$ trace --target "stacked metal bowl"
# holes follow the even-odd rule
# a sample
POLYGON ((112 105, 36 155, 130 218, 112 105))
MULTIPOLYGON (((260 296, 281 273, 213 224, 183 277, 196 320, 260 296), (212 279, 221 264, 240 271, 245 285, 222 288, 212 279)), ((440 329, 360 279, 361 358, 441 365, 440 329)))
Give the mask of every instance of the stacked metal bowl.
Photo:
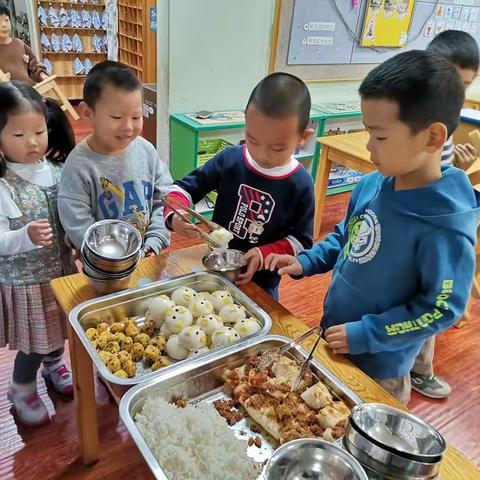
POLYGON ((102 220, 92 225, 87 231, 81 249, 81 258, 83 265, 83 271, 90 283, 97 293, 105 294, 115 292, 127 288, 130 278, 140 259, 142 240, 140 233, 134 226, 126 222, 118 220, 102 220))
POLYGON ((443 454, 446 449, 446 442, 442 435, 434 428, 425 422, 407 412, 383 404, 361 404, 352 408, 344 439, 344 446, 363 466, 371 478, 379 478, 387 480, 428 480, 437 479, 443 454))

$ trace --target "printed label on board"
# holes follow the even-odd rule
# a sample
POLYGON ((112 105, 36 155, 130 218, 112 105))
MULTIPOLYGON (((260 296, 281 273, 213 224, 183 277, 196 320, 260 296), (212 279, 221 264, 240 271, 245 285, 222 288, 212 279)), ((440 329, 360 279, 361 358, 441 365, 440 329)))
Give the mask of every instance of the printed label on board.
POLYGON ((309 36, 307 39, 307 45, 316 45, 329 46, 333 45, 333 37, 319 36, 309 36))

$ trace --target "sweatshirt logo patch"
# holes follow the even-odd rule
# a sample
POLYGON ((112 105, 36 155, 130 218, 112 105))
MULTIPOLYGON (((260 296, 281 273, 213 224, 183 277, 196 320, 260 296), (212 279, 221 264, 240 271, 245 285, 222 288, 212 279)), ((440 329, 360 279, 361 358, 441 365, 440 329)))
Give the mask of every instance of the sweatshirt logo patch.
POLYGON ((344 249, 345 255, 351 262, 361 264, 366 263, 373 259, 377 253, 379 249, 381 241, 381 226, 375 213, 368 208, 364 213, 358 216, 353 216, 348 223, 348 240, 344 249))
POLYGON ((264 230, 264 226, 270 221, 275 206, 275 202, 270 194, 261 191, 241 183, 238 192, 239 199, 235 215, 229 226, 229 230, 237 237, 243 239, 248 238, 249 242, 253 244, 258 243, 260 237, 264 230))

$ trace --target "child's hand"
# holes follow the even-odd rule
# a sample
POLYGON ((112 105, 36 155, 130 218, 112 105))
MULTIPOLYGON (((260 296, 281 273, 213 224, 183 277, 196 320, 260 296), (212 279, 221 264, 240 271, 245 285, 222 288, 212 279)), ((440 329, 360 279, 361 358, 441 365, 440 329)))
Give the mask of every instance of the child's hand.
POLYGON ((349 353, 349 348, 347 338, 347 331, 346 324, 329 327, 325 332, 325 338, 328 347, 338 354, 345 354, 349 353))
POLYGON ((243 258, 248 264, 246 272, 240 275, 237 284, 242 285, 250 282, 252 278, 255 273, 259 269, 261 262, 260 254, 256 248, 252 248, 245 254, 243 258))
POLYGON ((146 258, 147 257, 154 256, 155 255, 155 251, 148 245, 147 244, 144 248, 144 253, 146 258))
POLYGON ((48 220, 46 219, 42 219, 30 223, 27 228, 27 232, 32 243, 37 246, 46 246, 52 244, 52 240, 53 236, 52 229, 48 220))
POLYGON ((22 54, 22 58, 24 62, 24 63, 28 64, 30 60, 30 57, 28 55, 24 54, 23 56, 22 54))
MULTIPOLYGON (((199 232, 195 228, 194 226, 184 221, 175 214, 172 217, 171 224, 172 230, 182 236, 194 239, 198 239, 200 236, 199 232)), ((189 215, 185 212, 181 211, 182 214, 189 215)))
POLYGON ((459 144, 455 145, 455 154, 454 165, 459 168, 463 170, 467 170, 475 161, 477 159, 478 153, 474 146, 469 143, 463 145, 459 144))
POLYGON ((303 274, 303 268, 299 261, 293 256, 284 254, 271 254, 267 256, 265 263, 265 269, 272 271, 278 268, 278 275, 289 275, 298 276, 303 274))

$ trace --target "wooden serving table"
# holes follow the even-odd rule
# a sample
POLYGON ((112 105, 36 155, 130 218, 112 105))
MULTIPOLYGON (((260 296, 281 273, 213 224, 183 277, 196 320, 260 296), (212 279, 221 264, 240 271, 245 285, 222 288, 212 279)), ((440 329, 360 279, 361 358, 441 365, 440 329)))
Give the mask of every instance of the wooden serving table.
MULTIPOLYGON (((79 433, 79 449, 84 465, 91 465, 99 459, 99 449, 93 365, 91 359, 77 335, 68 323, 70 354, 74 383, 75 408, 79 433)), ((355 367, 342 356, 331 353, 326 347, 325 343, 321 341, 314 356, 363 399, 368 402, 379 402, 401 408, 405 408, 394 398, 369 377, 355 367)), ((201 258, 206 252, 206 246, 200 245, 193 247, 179 250, 169 253, 143 259, 133 275, 131 282, 132 287, 142 278, 148 278, 154 281, 184 274, 201 269, 201 258)), ((271 333, 291 337, 298 335, 309 328, 256 285, 251 283, 241 289, 270 314, 273 323, 271 333)), ((61 306, 67 315, 79 303, 95 298, 96 294, 82 274, 76 274, 51 281, 53 291, 61 306)), ((441 480, 475 480, 480 478, 480 470, 455 448, 449 445, 441 469, 441 480)), ((302 344, 307 348, 312 346, 315 339, 311 337, 302 344)))
MULTIPOLYGON (((375 165, 371 162, 369 153, 366 147, 368 140, 369 134, 365 131, 355 133, 322 137, 318 138, 318 142, 322 144, 321 154, 318 172, 316 177, 315 190, 316 205, 315 206, 314 239, 318 239, 320 235, 323 214, 328 184, 328 179, 333 162, 366 174, 376 170, 375 165)), ((480 127, 467 121, 462 121, 454 135, 454 142, 464 144, 470 142, 468 135, 469 132, 480 127)), ((472 173, 480 169, 480 157, 470 168, 467 173, 472 173)))

